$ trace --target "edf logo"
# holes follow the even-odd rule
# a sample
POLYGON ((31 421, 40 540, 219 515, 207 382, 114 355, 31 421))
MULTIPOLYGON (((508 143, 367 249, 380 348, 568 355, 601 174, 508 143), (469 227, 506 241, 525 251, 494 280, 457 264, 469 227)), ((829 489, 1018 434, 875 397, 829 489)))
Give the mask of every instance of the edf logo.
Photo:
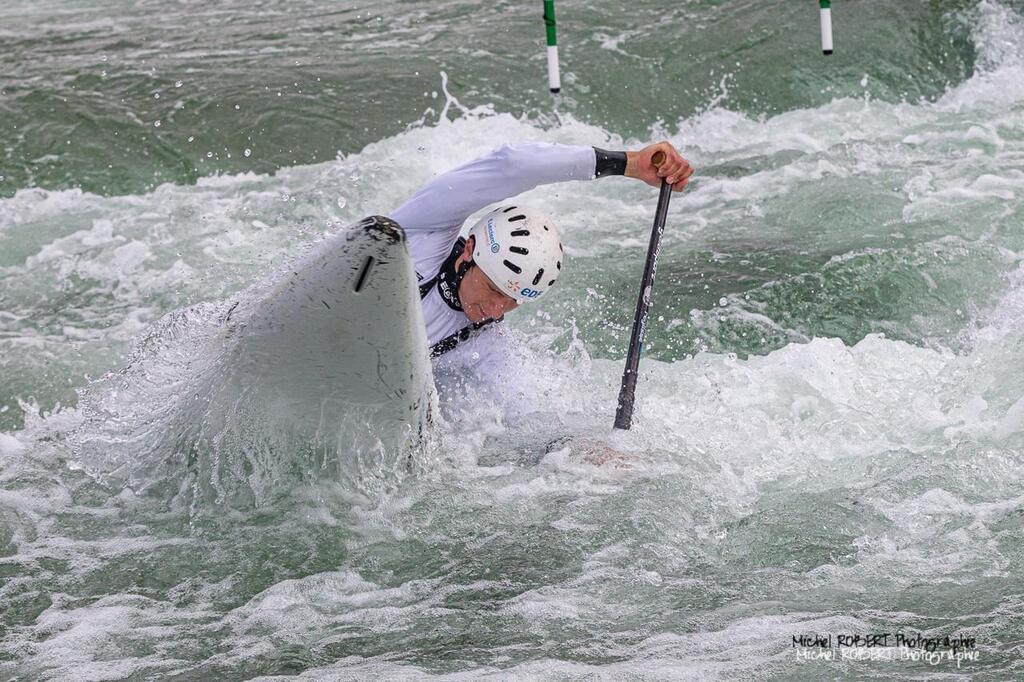
POLYGON ((541 292, 528 288, 524 288, 519 292, 521 296, 529 298, 533 298, 539 296, 541 292))

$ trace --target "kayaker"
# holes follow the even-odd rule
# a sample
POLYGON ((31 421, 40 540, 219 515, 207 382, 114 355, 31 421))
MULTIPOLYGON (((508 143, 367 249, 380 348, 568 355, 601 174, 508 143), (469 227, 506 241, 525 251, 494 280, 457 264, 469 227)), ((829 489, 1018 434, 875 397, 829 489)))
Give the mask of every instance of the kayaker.
POLYGON ((665 177, 676 192, 685 189, 694 169, 669 142, 659 142, 635 151, 609 151, 593 147, 543 143, 505 144, 489 154, 447 172, 428 183, 390 215, 407 234, 410 253, 418 278, 428 341, 433 357, 441 356, 526 301, 536 300, 553 286, 563 267, 563 250, 554 222, 541 211, 508 199, 540 185, 573 180, 587 180, 620 174, 659 187, 665 177), (468 216, 497 202, 504 202, 479 219, 465 238, 458 237, 468 216), (658 150, 665 153, 665 161, 656 168, 651 159, 658 150))

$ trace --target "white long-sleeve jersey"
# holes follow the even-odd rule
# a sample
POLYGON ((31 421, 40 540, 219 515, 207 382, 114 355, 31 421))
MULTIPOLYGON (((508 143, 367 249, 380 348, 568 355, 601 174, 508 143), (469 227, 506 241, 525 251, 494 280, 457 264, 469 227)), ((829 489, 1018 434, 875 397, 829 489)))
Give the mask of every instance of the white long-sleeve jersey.
MULTIPOLYGON (((449 255, 466 219, 476 211, 541 185, 572 180, 587 180, 595 177, 596 153, 594 147, 539 143, 524 143, 513 145, 503 145, 491 153, 447 172, 428 183, 390 215, 405 231, 415 270, 424 281, 433 278, 449 255)), ((465 314, 448 306, 435 286, 421 301, 428 342, 431 346, 473 324, 465 314)), ((493 334, 493 327, 482 333, 493 334)))

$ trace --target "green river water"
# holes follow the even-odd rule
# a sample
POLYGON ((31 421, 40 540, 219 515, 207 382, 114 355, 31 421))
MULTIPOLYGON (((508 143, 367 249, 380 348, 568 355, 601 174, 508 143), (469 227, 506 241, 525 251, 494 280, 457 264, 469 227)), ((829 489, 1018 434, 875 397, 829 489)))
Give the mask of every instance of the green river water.
POLYGON ((0 676, 11 680, 476 679, 516 680, 1013 679, 1024 674, 1024 7, 1020 0, 834 1, 835 55, 820 54, 816 1, 688 0, 675 3, 557 0, 563 92, 547 93, 542 2, 239 0, 6 0, 0 13, 0 676), (635 429, 608 437, 656 195, 647 185, 615 178, 541 187, 525 196, 557 219, 569 258, 558 288, 508 317, 526 357, 521 381, 494 394, 470 388, 442 398, 443 414, 408 474, 368 491, 316 474, 300 452, 276 452, 276 463, 229 451, 215 481, 197 482, 187 461, 166 456, 167 357, 186 355, 205 308, 261 280, 312 242, 371 214, 387 214, 431 177, 506 142, 533 140, 631 149, 661 138, 671 140, 698 169, 691 186, 671 203, 640 380, 635 429), (794 646, 794 636, 873 634, 975 639, 970 658, 929 660, 911 646, 818 649, 794 646), (626 459, 601 466, 548 443, 562 437, 610 440, 626 459), (205 484, 245 491, 246 504, 228 504, 201 494, 205 484), (110 463, 135 471, 128 481, 110 463))

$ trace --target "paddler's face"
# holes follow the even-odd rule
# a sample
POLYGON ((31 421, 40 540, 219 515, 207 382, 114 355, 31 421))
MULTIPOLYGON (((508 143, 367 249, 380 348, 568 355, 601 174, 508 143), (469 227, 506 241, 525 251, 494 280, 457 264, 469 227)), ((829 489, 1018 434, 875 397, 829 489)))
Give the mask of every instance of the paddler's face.
MULTIPOLYGON (((516 301, 499 290, 483 272, 480 268, 475 266, 470 268, 460 284, 458 292, 464 313, 474 323, 482 322, 489 319, 497 319, 517 307, 516 301)), ((472 262, 473 238, 469 238, 464 251, 455 264, 456 269, 464 262, 472 262)))

